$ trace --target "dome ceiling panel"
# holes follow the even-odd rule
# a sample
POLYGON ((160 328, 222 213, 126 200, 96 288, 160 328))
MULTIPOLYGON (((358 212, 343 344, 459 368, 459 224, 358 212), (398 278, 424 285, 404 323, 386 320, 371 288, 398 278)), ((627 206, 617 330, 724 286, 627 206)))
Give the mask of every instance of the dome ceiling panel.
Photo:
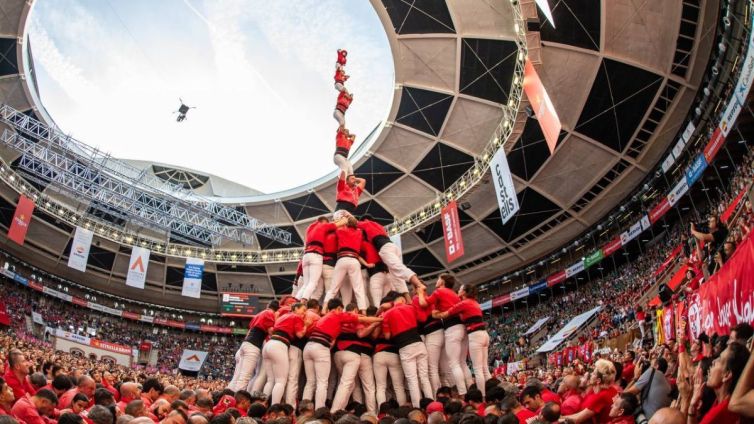
POLYGON ((618 152, 622 152, 627 145, 642 121, 648 109, 653 102, 662 83, 663 77, 640 68, 620 62, 605 58, 602 63, 592 87, 587 101, 576 126, 575 130, 593 139, 618 152))
POLYGON ((593 201, 588 208, 582 213, 581 217, 588 222, 593 222, 601 218, 611 210, 611 206, 623 199, 633 191, 644 177, 645 173, 638 169, 632 167, 622 174, 621 179, 610 186, 608 190, 603 191, 598 201, 593 201))
POLYGON ((418 250, 406 253, 404 251, 403 258, 404 264, 419 275, 425 275, 441 271, 445 269, 444 265, 426 248, 423 248, 418 250))
POLYGON ((397 125, 392 125, 388 130, 385 140, 380 144, 375 153, 391 163, 406 170, 413 169, 416 165, 434 145, 434 141, 429 135, 405 128, 397 125))
POLYGON ((601 29, 601 0, 557 0, 550 3, 553 18, 558 28, 554 28, 546 22, 546 18, 540 13, 541 29, 541 41, 558 43, 595 51, 600 51, 601 29))
POLYGON ((293 225, 282 225, 277 227, 291 233, 291 244, 287 246, 276 240, 268 238, 260 234, 256 234, 257 241, 261 249, 265 250, 270 249, 280 249, 290 247, 299 247, 303 246, 302 236, 293 225))
POLYGON ((396 64, 396 79, 407 85, 439 89, 439 90, 454 91, 456 84, 456 62, 457 38, 407 38, 399 41, 396 64))
MULTIPOLYGON (((484 182, 476 187, 473 191, 468 194, 465 199, 469 204, 470 207, 466 210, 466 213, 478 220, 482 220, 498 208, 494 184, 490 178, 484 180, 484 182)), ((514 186, 517 192, 521 192, 524 188, 524 183, 513 175, 513 180, 514 186)))
POLYGON ((398 34, 455 33, 455 28, 448 8, 444 0, 381 0, 391 20, 394 30, 398 34))
MULTIPOLYGON (((501 240, 485 225, 477 223, 464 227, 462 235, 464 242, 464 255, 462 259, 452 263, 453 266, 473 260, 501 247, 501 240)), ((429 248, 432 252, 443 264, 447 265, 444 241, 441 239, 431 244, 429 248)), ((442 238, 442 230, 440 227, 440 234, 442 238)))
POLYGON ((454 103, 442 132, 441 139, 456 148, 476 155, 480 154, 489 142, 492 135, 504 116, 503 109, 498 105, 493 105, 470 98, 459 96, 454 103))
MULTIPOLYGON (((442 222, 438 219, 427 225, 415 231, 417 237, 422 240, 425 244, 429 244, 444 237, 442 222)), ((462 228, 476 221, 467 214, 460 207, 458 210, 460 224, 462 228)), ((465 228, 463 237, 465 237, 465 228)))
POLYGON ((631 0, 610 0, 605 3, 604 51, 608 55, 620 58, 629 62, 639 63, 648 68, 658 73, 663 73, 669 71, 675 51, 679 29, 679 25, 668 25, 667 22, 678 22, 680 18, 682 9, 682 1, 648 1, 638 2, 631 0))
POLYGON ((18 110, 26 110, 30 108, 29 102, 25 95, 19 76, 9 76, 4 78, 0 79, 0 98, 2 98, 4 103, 18 110))
POLYGON ((305 195, 300 197, 283 201, 284 206, 293 220, 297 221, 323 215, 330 213, 329 209, 314 192, 310 192, 305 195))
POLYGON ((432 136, 437 136, 440 132, 454 97, 453 94, 441 93, 424 89, 404 86, 401 95, 401 100, 396 118, 396 122, 418 130, 432 136))
POLYGON ((18 27, 23 23, 22 16, 26 2, 22 1, 15 2, 13 1, 4 1, 0 3, 0 34, 1 34, 10 38, 17 38, 22 30, 18 27))
MULTIPOLYGON (((535 119, 529 117, 523 131, 511 150, 507 154, 510 171, 523 180, 528 180, 532 178, 540 168, 550 157, 550 152, 543 133, 539 124, 535 119)), ((561 131, 558 144, 564 139, 567 133, 565 131, 561 131)))
POLYGON ((544 196, 535 190, 527 187, 522 191, 517 194, 520 210, 503 226, 500 213, 497 208, 481 222, 487 226, 504 241, 511 243, 519 237, 538 226, 554 215, 563 210, 544 196))
POLYGON ((277 295, 291 294, 293 282, 295 277, 294 275, 272 275, 270 279, 274 292, 277 295))
POLYGON ((571 134, 566 140, 568 148, 560 151, 550 159, 531 182, 537 189, 549 194, 561 204, 569 206, 579 198, 586 188, 591 186, 609 170, 618 159, 616 154, 609 150, 585 140, 577 134, 571 134))
POLYGON ((557 63, 557 66, 543 66, 537 71, 557 111, 564 129, 574 129, 583 106, 587 100, 590 89, 596 76, 601 62, 599 57, 591 53, 552 46, 544 46, 541 50, 543 64, 557 63), (579 74, 579 78, 572 77, 579 74))
POLYGON ((406 173, 398 169, 373 154, 354 171, 360 177, 366 179, 366 191, 374 195, 378 193, 393 183, 406 173))
POLYGON ((394 220, 394 216, 384 207, 375 200, 367 200, 369 201, 359 203, 353 215, 360 217, 364 215, 371 215, 374 221, 384 225, 391 224, 394 220))
MULTIPOLYGON (((292 221, 285 208, 281 202, 273 202, 266 204, 257 204, 252 207, 248 206, 245 207, 246 213, 253 217, 262 221, 273 225, 290 224, 292 221)), ((332 193, 335 193, 334 183, 332 189, 332 193)))
POLYGON ((459 91, 461 93, 502 104, 507 104, 518 53, 518 48, 515 41, 485 39, 463 38, 461 42, 461 58, 459 91))
POLYGON ((403 251, 410 251, 414 250, 423 246, 422 242, 419 239, 413 232, 409 232, 401 235, 401 247, 403 251))
MULTIPOLYGON (((576 219, 571 218, 566 221, 555 228, 549 231, 543 236, 536 239, 526 246, 526 249, 522 249, 520 254, 525 262, 539 259, 543 255, 556 249, 566 244, 581 234, 589 227, 576 219)), ((561 270, 565 264, 560 264, 561 270)))
POLYGON ((3 77, 18 74, 19 72, 17 56, 17 52, 18 40, 15 38, 0 38, 0 77, 3 77))
POLYGON ((437 143, 412 171, 413 174, 420 178, 439 191, 444 191, 474 164, 474 159, 469 155, 442 143, 437 143))
POLYGON ((413 176, 406 176, 380 194, 380 202, 396 216, 404 216, 431 202, 436 198, 437 192, 413 176))
POLYGON ((482 38, 500 38, 515 39, 514 25, 510 18, 513 13, 513 9, 510 0, 476 0, 472 2, 465 0, 447 0, 448 6, 452 13, 457 31, 460 34, 482 38))

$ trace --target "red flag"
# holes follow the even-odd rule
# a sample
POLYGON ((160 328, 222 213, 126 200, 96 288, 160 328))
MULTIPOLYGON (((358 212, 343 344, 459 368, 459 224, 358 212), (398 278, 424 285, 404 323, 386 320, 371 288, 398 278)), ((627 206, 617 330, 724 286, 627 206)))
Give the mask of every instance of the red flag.
POLYGON ((554 152, 562 126, 556 111, 531 61, 527 58, 525 63, 523 88, 526 94, 544 135, 551 154, 554 152))
POLYGON ((441 221, 444 234, 446 255, 448 263, 452 262, 464 255, 464 248, 461 233, 461 227, 456 202, 451 200, 441 211, 441 221))
POLYGON ((8 238, 20 245, 24 244, 25 239, 28 229, 33 211, 35 206, 33 201, 25 196, 21 195, 18 202, 17 206, 8 234, 8 238))

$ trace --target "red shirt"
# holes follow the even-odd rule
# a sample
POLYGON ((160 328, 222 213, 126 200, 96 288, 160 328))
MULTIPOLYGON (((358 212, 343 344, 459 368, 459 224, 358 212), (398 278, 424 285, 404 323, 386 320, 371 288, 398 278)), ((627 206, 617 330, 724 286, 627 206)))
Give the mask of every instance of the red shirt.
POLYGON ((436 289, 427 299, 428 304, 432 306, 436 310, 443 312, 450 310, 456 304, 460 303, 460 298, 453 290, 443 287, 436 289))
POLYGON ((642 322, 644 321, 646 317, 646 313, 643 311, 638 311, 640 312, 636 312, 636 320, 640 322, 642 322))
POLYGON ((11 415, 11 411, 9 410, 5 410, 1 404, 0 406, 0 416, 3 415, 11 415))
POLYGON ((331 231, 326 234, 324 245, 324 256, 329 256, 334 257, 337 253, 337 237, 335 231, 331 231))
POLYGON ((598 424, 605 424, 610 422, 609 411, 613 401, 613 399, 617 393, 617 391, 613 385, 608 388, 602 389, 597 393, 591 392, 585 396, 582 404, 582 408, 590 410, 595 413, 594 422, 598 424))
POLYGON ((275 323, 273 328, 273 332, 281 331, 288 335, 287 339, 289 342, 294 340, 296 338, 296 334, 304 329, 304 321, 302 317, 295 313, 289 313, 277 319, 275 323))
POLYGON ((337 191, 336 200, 340 202, 344 202, 349 203, 355 206, 358 206, 359 197, 363 190, 360 186, 356 185, 352 187, 347 184, 345 179, 339 178, 336 188, 337 191))
POLYGON ((339 50, 337 53, 337 63, 341 65, 342 66, 346 65, 347 59, 347 51, 345 50, 339 50))
POLYGON ((331 311, 319 319, 314 326, 313 334, 315 332, 323 333, 328 336, 333 340, 337 339, 341 332, 343 324, 358 322, 358 317, 355 313, 331 311))
POLYGON ((27 394, 34 395, 36 391, 26 377, 21 381, 17 378, 10 368, 6 361, 6 371, 3 377, 8 385, 10 386, 13 392, 15 399, 18 400, 22 398, 27 394))
POLYGON ((623 364, 623 368, 621 376, 623 379, 627 381, 631 381, 633 378, 635 370, 635 366, 633 362, 629 361, 628 361, 623 364))
POLYGON ((431 305, 426 306, 428 307, 423 307, 420 305, 418 295, 415 295, 412 299, 412 304, 416 316, 417 322, 423 323, 430 319, 432 310, 431 305))
POLYGON ((522 407, 518 412, 514 414, 518 419, 520 423, 525 424, 527 424, 536 420, 537 416, 536 414, 526 408, 522 407))
POLYGON ((79 392, 78 388, 73 388, 65 392, 59 397, 58 401, 57 408, 62 410, 68 408, 71 404, 73 399, 79 392))
POLYGON ((353 144, 353 139, 347 135, 344 130, 338 129, 336 133, 336 152, 346 157, 347 157, 351 148, 353 144))
POLYGON ((315 312, 311 310, 307 310, 307 311, 304 318, 305 322, 310 321, 311 323, 307 330, 306 336, 310 335, 314 329, 315 327, 315 323, 320 319, 320 315, 315 312))
POLYGON ((141 399, 147 409, 151 408, 153 402, 146 394, 142 394, 141 399))
POLYGON ((700 424, 735 423, 739 421, 741 416, 728 410, 729 399, 726 399, 712 406, 708 412, 704 416, 700 422, 700 424))
POLYGON ((362 238, 361 249, 361 256, 367 263, 371 263, 376 265, 382 262, 381 258, 380 258, 379 254, 373 244, 362 238))
POLYGON ((405 304, 394 304, 392 307, 383 313, 382 329, 383 333, 390 333, 391 338, 406 331, 417 328, 417 321, 413 306, 405 304))
POLYGON ((331 223, 322 223, 315 221, 314 223, 310 224, 306 231, 306 252, 313 252, 321 254, 324 252, 324 244, 327 233, 335 230, 336 228, 335 224, 331 223))
POLYGON ((577 413, 581 410, 580 405, 581 407, 582 400, 581 396, 578 392, 574 390, 570 390, 564 394, 563 399, 561 406, 561 414, 564 416, 572 415, 577 413))
POLYGON ((11 415, 21 422, 27 424, 47 424, 50 420, 41 416, 29 396, 23 396, 17 400, 11 410, 11 415))
POLYGON ((352 346, 360 346, 369 349, 372 345, 368 342, 353 339, 357 338, 357 332, 366 327, 365 325, 357 322, 358 323, 347 323, 342 326, 342 331, 336 343, 337 350, 346 350, 352 346))
POLYGON ((447 311, 451 315, 459 315, 462 321, 465 321, 471 318, 476 317, 483 317, 480 305, 474 300, 470 299, 465 299, 451 306, 447 311))
POLYGON ((346 226, 337 229, 336 233, 338 246, 338 256, 347 255, 358 255, 360 252, 363 239, 363 234, 361 230, 357 228, 353 228, 346 226))
POLYGON ((265 310, 256 315, 250 322, 249 328, 257 328, 261 330, 266 333, 268 332, 269 328, 273 327, 275 323, 275 312, 270 309, 265 309, 265 310))
POLYGON ((381 236, 388 237, 387 233, 383 226, 376 222, 368 220, 363 221, 359 221, 358 226, 361 229, 365 232, 367 240, 370 242, 373 242, 375 237, 381 236))
POLYGON ((337 109, 344 113, 346 112, 352 102, 352 97, 348 95, 347 95, 345 91, 342 91, 338 96, 337 100, 336 109, 337 109))
POLYGON ((345 81, 345 71, 341 70, 342 69, 337 69, 334 76, 334 79, 336 83, 344 83, 345 81))
POLYGON ((635 420, 633 416, 620 416, 622 417, 617 417, 612 419, 609 424, 635 424, 635 420))
POLYGON ((559 395, 546 388, 544 388, 541 392, 541 398, 542 398, 544 402, 553 402, 558 404, 559 406, 561 403, 561 399, 559 395))

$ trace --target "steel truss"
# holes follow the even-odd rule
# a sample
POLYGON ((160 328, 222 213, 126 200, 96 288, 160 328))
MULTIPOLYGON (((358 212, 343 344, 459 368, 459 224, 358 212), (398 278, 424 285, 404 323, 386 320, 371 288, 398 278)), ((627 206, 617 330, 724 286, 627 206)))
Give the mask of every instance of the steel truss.
POLYGON ((225 238, 247 245, 253 244, 250 232, 287 244, 291 243, 291 234, 287 231, 266 224, 235 209, 204 198, 189 190, 156 177, 143 169, 139 169, 105 154, 50 127, 4 104, 0 109, 0 121, 9 125, 15 132, 5 130, 0 138, 3 143, 22 154, 19 166, 25 172, 38 179, 51 182, 58 188, 111 207, 149 227, 170 231, 205 244, 218 245, 225 238))

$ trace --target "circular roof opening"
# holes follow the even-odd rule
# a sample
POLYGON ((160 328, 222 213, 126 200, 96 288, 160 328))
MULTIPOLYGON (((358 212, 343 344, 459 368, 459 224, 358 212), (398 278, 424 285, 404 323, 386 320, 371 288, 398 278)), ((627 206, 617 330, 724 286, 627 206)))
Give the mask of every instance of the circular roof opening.
POLYGON ((345 0, 313 0, 292 2, 195 0, 111 2, 85 2, 78 0, 50 0, 36 3, 29 30, 38 87, 45 109, 63 131, 118 158, 170 165, 212 175, 267 193, 290 189, 307 183, 337 169, 332 162, 337 124, 332 115, 337 95, 332 83, 337 48, 348 48, 347 86, 355 98, 347 114, 347 125, 360 143, 386 116, 392 100, 394 73, 392 56, 384 28, 370 3, 345 0), (185 121, 177 123, 175 114, 182 101, 197 108, 189 111, 185 121))

